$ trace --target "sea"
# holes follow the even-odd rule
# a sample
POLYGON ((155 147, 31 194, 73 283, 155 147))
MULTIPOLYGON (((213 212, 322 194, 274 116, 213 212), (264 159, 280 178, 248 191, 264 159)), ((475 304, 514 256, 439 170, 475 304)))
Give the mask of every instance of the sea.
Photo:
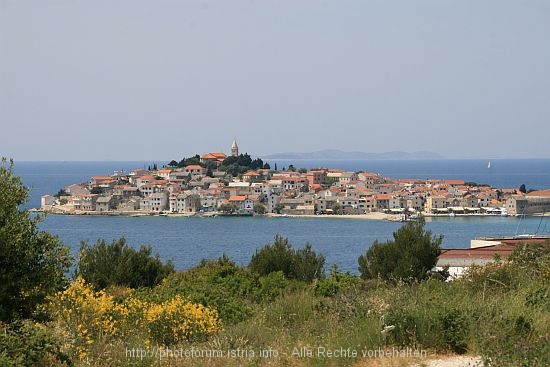
MULTIPOLYGON (((129 245, 137 248, 142 244, 151 245, 155 254, 165 261, 171 259, 178 271, 195 266, 203 259, 215 259, 225 254, 238 264, 246 265, 256 250, 273 241, 277 234, 288 238, 295 248, 309 243, 326 257, 326 268, 336 264, 341 270, 357 274, 357 258, 362 254, 376 241, 382 242, 392 238, 392 234, 403 224, 394 222, 359 219, 325 218, 294 218, 226 217, 204 218, 71 216, 49 214, 40 222, 39 228, 58 236, 72 251, 75 257, 83 240, 93 244, 99 239, 110 241, 125 237, 129 245)), ((490 168, 487 160, 406 160, 332 161, 322 160, 268 161, 272 168, 276 163, 279 170, 292 164, 297 168, 327 167, 355 171, 364 170, 381 174, 386 177, 426 179, 462 179, 466 181, 487 184, 500 188, 517 188, 524 183, 527 189, 550 189, 550 159, 509 159, 505 160, 491 160, 490 168)), ((15 162, 15 172, 30 189, 30 197, 24 208, 36 208, 40 206, 40 197, 45 194, 55 194, 63 187, 74 183, 87 182, 91 176, 125 172, 137 168, 146 168, 155 163, 160 167, 168 162, 34 162, 15 162)), ((550 217, 457 217, 427 218, 426 228, 435 236, 443 235, 443 248, 468 248, 471 239, 482 236, 495 236, 531 233, 550 234, 550 217)))

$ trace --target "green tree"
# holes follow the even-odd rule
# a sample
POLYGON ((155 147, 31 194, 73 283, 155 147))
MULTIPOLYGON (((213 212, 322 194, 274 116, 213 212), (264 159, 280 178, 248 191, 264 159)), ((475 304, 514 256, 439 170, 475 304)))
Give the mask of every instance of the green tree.
POLYGON ((255 204, 253 208, 253 211, 258 214, 265 214, 266 210, 266 207, 264 205, 260 204, 255 204))
POLYGON ((94 188, 93 186, 90 192, 92 194, 101 194, 103 193, 103 189, 102 188, 98 186, 94 186, 94 188))
POLYGON ((277 213, 280 214, 282 210, 284 210, 285 207, 284 204, 280 203, 277 203, 274 208, 277 213))
POLYGON ((54 196, 54 197, 59 198, 62 196, 66 196, 69 195, 64 188, 60 189, 54 196))
POLYGON ((519 187, 519 191, 525 194, 527 191, 526 186, 527 185, 523 184, 519 187))
POLYGON ((256 251, 256 253, 252 256, 249 267, 252 271, 261 275, 267 275, 273 272, 282 271, 285 276, 289 277, 290 274, 293 274, 293 252, 292 247, 287 238, 277 235, 276 234, 274 243, 265 245, 262 249, 256 251))
POLYGON ((435 266, 438 257, 441 251, 442 236, 433 237, 431 232, 424 229, 425 223, 425 219, 421 218, 415 221, 408 222, 393 233, 393 240, 389 240, 383 243, 375 241, 365 254, 360 256, 358 260, 360 274, 366 278, 375 278, 380 277, 386 280, 400 280, 409 281, 422 280, 428 277, 430 270, 435 266))
POLYGON ((37 305, 43 302, 45 297, 60 289, 66 282, 65 274, 68 270, 70 263, 69 249, 63 245, 57 237, 37 229, 38 224, 42 218, 41 216, 31 216, 29 212, 18 208, 28 200, 29 190, 23 186, 21 179, 13 174, 13 162, 2 157, 0 167, 0 321, 11 321, 18 318, 30 318, 37 305))
POLYGON ((238 206, 234 203, 223 203, 225 204, 221 204, 218 208, 219 211, 221 211, 226 214, 231 214, 237 211, 238 210, 238 206))
POLYGON ((325 188, 333 186, 337 181, 338 183, 338 179, 334 177, 325 176, 323 180, 322 184, 325 188))
POLYGON ((262 249, 257 250, 251 259, 249 266, 250 270, 262 276, 266 276, 274 272, 281 271, 287 278, 300 280, 310 282, 316 279, 324 277, 324 267, 325 259, 323 255, 315 253, 310 244, 306 244, 303 249, 294 250, 288 239, 276 234, 274 243, 265 245, 262 249))
POLYGON ((157 284, 168 275, 174 272, 174 267, 170 260, 164 265, 157 254, 154 258, 151 254, 152 250, 151 246, 142 245, 139 250, 134 249, 128 246, 124 237, 108 245, 104 240, 99 240, 92 246, 88 245, 87 242, 82 242, 77 267, 77 275, 81 275, 86 281, 98 289, 102 289, 111 285, 121 285, 133 288, 146 287, 151 287, 157 284))
POLYGON ((315 279, 324 278, 324 269, 325 257, 321 254, 317 254, 312 248, 311 244, 307 243, 304 248, 296 250, 293 261, 294 267, 294 277, 305 282, 310 282, 315 279))

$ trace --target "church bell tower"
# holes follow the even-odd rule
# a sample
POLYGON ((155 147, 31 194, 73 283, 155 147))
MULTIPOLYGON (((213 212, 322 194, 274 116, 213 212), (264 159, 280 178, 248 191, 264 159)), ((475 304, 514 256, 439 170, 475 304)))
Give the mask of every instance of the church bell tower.
POLYGON ((233 142, 231 146, 231 154, 233 157, 237 157, 239 155, 238 146, 235 139, 233 142))

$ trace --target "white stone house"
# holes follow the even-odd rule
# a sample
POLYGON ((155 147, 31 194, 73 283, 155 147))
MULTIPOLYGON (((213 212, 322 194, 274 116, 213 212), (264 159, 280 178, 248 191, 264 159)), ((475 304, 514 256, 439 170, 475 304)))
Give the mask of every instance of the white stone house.
POLYGON ((147 197, 148 201, 147 209, 145 210, 152 212, 158 212, 163 211, 168 209, 168 193, 166 192, 156 192, 147 197))

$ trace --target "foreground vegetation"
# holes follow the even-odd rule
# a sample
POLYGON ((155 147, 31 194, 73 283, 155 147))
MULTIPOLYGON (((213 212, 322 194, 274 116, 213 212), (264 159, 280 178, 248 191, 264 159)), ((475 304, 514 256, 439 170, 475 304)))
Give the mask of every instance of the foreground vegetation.
POLYGON ((12 176, 10 167, 0 168, 0 255, 2 280, 0 326, 0 366, 242 366, 349 366, 401 366, 412 359, 363 358, 362 350, 428 349, 428 356, 450 353, 480 355, 487 366, 546 366, 550 364, 550 243, 520 247, 508 261, 502 260, 486 267, 474 269, 461 279, 449 283, 427 272, 437 257, 441 239, 424 230, 422 221, 407 223, 394 234, 394 239, 374 246, 357 260, 362 277, 341 272, 335 266, 325 272, 324 257, 307 244, 302 249, 294 249, 287 239, 277 236, 274 242, 261 248, 253 255, 249 266, 239 266, 223 255, 219 260, 205 260, 192 269, 175 273, 171 264, 162 264, 148 246, 135 251, 122 239, 109 244, 100 240, 94 245, 83 244, 76 262, 76 274, 68 279, 58 275, 68 264, 67 250, 53 237, 36 231, 35 220, 17 209, 25 195, 23 190, 18 200, 6 200, 11 190, 21 190, 21 183, 12 176), (177 358, 169 356, 169 351, 201 351, 218 350, 225 354, 177 358), (337 357, 317 354, 318 346, 328 350, 355 350, 359 354, 342 353, 337 357), (25 272, 40 272, 43 266, 52 276, 47 282, 38 276, 20 276, 25 272), (9 263, 18 256, 27 260, 9 263))

